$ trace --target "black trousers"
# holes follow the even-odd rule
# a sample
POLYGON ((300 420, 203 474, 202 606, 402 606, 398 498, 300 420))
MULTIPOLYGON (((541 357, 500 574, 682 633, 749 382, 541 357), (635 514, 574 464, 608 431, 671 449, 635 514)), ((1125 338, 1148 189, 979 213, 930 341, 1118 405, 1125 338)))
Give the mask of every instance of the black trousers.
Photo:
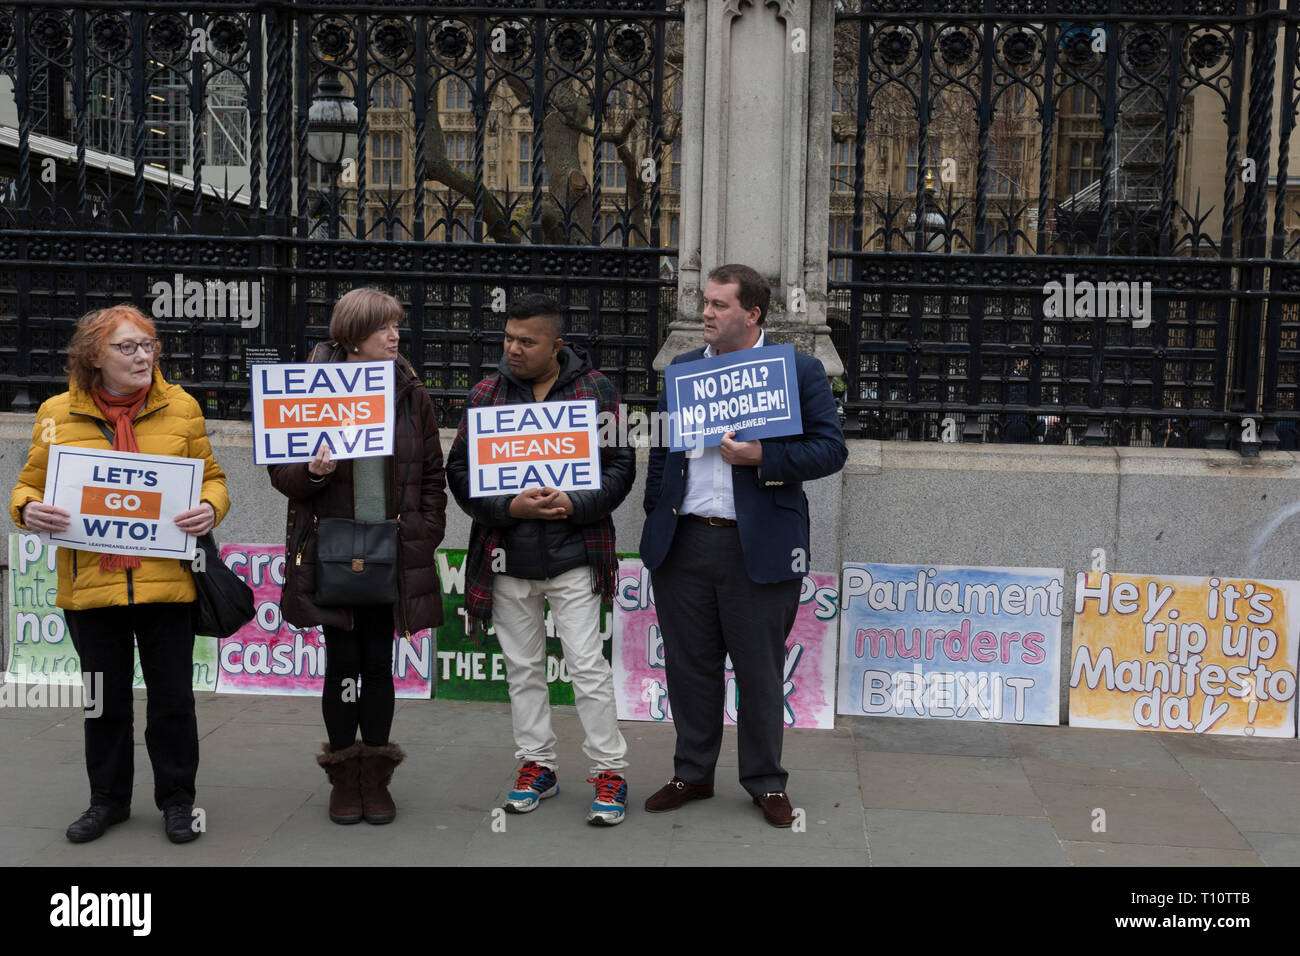
POLYGON ((353 608, 354 630, 348 630, 327 626, 323 628, 326 647, 326 669, 322 700, 322 711, 332 751, 343 749, 354 744, 359 727, 364 744, 378 747, 388 743, 394 713, 395 699, 392 663, 394 633, 392 604, 353 608))
POLYGON ((149 603, 64 612, 71 638, 79 655, 83 673, 94 675, 94 688, 104 703, 101 715, 84 719, 85 753, 93 804, 130 806, 133 792, 134 754, 132 681, 134 668, 133 646, 138 646, 147 695, 145 740, 154 775, 154 797, 157 808, 193 804, 199 755, 195 701, 192 689, 194 636, 190 603, 149 603))
POLYGON ((788 775, 780 763, 783 737, 785 643, 797 614, 801 582, 797 579, 773 584, 755 584, 746 573, 738 529, 709 526, 686 518, 678 522, 671 550, 662 565, 650 574, 663 639, 668 693, 676 732, 675 775, 690 783, 711 784, 722 741, 725 657, 731 655, 739 699, 737 712, 740 783, 752 795, 785 790, 788 775))

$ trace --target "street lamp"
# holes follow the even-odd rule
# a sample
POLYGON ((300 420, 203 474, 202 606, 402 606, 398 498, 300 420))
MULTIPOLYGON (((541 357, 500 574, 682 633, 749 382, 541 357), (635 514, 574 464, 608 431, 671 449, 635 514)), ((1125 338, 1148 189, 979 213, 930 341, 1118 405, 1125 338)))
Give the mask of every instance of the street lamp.
POLYGON ((945 233, 946 221, 944 216, 933 203, 935 190, 933 171, 927 167, 924 180, 924 197, 922 205, 926 210, 920 224, 915 212, 908 216, 907 225, 909 235, 914 237, 912 241, 913 251, 940 252, 945 250, 946 237, 945 233))
POLYGON ((356 104, 347 98, 335 69, 328 69, 320 77, 308 113, 307 147, 309 155, 327 171, 330 180, 329 205, 331 238, 338 238, 339 220, 339 200, 337 181, 339 170, 345 161, 355 158, 357 151, 358 110, 356 104))

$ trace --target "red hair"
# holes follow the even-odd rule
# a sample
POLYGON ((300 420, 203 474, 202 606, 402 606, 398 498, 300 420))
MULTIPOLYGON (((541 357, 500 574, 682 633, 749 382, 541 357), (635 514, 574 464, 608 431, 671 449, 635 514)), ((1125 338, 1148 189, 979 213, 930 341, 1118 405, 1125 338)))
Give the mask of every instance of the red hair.
MULTIPOLYGON (((69 382, 85 392, 92 392, 102 386, 102 371, 93 364, 102 360, 107 352, 108 340, 124 319, 151 338, 157 338, 155 323, 133 304, 124 303, 86 313, 77 323, 68 348, 68 359, 65 370, 69 375, 69 382)), ((161 350, 154 349, 153 363, 156 368, 161 350)))

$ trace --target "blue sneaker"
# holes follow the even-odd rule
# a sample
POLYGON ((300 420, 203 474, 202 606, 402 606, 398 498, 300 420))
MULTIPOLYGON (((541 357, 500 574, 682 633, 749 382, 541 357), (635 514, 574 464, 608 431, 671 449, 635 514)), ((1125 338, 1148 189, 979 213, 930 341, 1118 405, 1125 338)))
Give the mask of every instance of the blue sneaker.
POLYGON ((624 778, 618 774, 610 771, 604 771, 594 777, 588 778, 587 782, 595 785, 595 798, 590 807, 586 819, 588 823, 601 826, 611 826, 623 822, 628 792, 628 787, 624 778))
POLYGON ((521 814, 530 812, 536 808, 540 800, 553 796, 558 792, 558 780, 554 771, 530 760, 520 769, 514 789, 509 792, 504 810, 511 813, 521 814))

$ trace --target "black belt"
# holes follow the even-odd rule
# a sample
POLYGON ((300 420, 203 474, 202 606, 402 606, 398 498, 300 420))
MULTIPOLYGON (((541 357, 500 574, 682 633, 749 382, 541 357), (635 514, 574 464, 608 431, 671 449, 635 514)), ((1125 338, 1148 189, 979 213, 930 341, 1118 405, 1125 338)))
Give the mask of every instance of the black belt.
POLYGON ((708 517, 692 513, 689 513, 682 516, 714 527, 737 527, 738 523, 736 520, 728 519, 717 517, 708 517))

